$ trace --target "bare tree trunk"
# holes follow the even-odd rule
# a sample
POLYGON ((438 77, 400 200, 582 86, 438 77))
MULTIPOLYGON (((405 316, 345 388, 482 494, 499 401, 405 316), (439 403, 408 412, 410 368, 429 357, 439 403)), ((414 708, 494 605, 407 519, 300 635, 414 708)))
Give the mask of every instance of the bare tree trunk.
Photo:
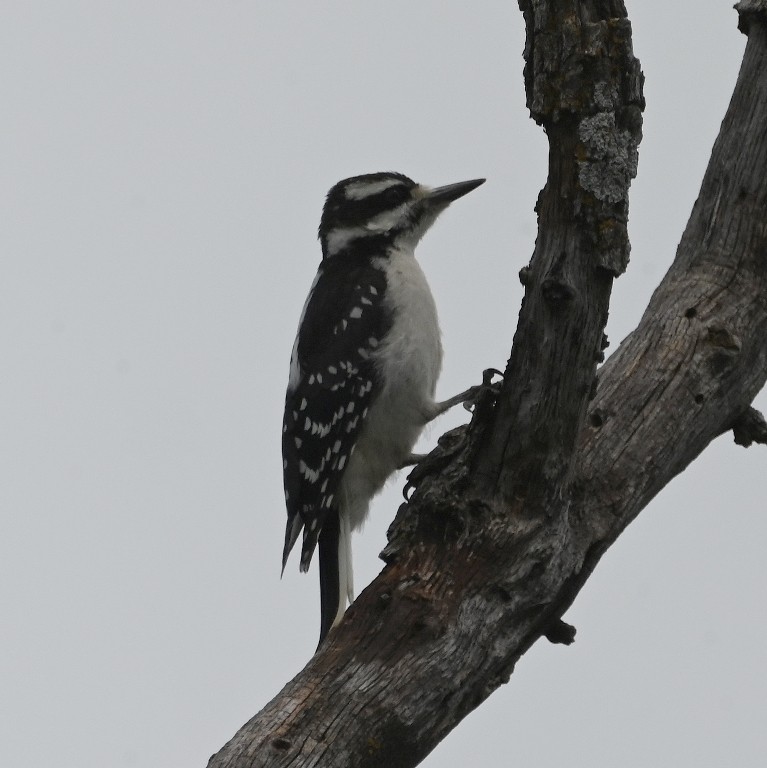
POLYGON ((520 275, 527 289, 501 393, 486 392, 478 401, 471 424, 447 434, 434 454, 411 475, 416 491, 390 528, 385 569, 355 602, 320 653, 210 760, 209 768, 257 766, 413 766, 510 675, 518 659, 540 636, 569 643, 573 632, 559 620, 607 548, 655 494, 722 432, 737 426, 740 443, 765 439, 764 422, 748 407, 767 378, 767 0, 739 2, 741 28, 749 37, 740 76, 675 262, 656 291, 637 329, 597 373, 612 282, 628 261, 627 200, 641 133, 642 77, 631 47, 631 29, 621 0, 520 0, 527 27, 525 80, 530 113, 546 130, 550 145, 549 179, 538 201, 539 231, 532 262, 520 275))

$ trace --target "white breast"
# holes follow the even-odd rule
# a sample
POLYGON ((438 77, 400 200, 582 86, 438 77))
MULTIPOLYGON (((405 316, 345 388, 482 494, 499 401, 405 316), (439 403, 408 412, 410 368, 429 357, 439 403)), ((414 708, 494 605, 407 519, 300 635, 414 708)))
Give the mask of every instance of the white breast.
POLYGON ((390 398, 401 409, 416 409, 421 416, 425 416, 423 408, 431 404, 442 363, 442 348, 436 306, 425 276, 412 251, 394 250, 388 260, 382 260, 387 280, 386 302, 393 315, 393 324, 385 341, 376 352, 375 359, 383 384, 381 398, 390 398))
POLYGON ((393 325, 372 357, 379 372, 381 384, 343 478, 341 490, 341 507, 353 528, 360 527, 366 515, 369 501, 409 455, 429 416, 442 361, 442 349, 436 307, 424 274, 410 250, 394 250, 388 259, 381 259, 379 263, 386 273, 387 283, 385 300, 392 312, 393 325))

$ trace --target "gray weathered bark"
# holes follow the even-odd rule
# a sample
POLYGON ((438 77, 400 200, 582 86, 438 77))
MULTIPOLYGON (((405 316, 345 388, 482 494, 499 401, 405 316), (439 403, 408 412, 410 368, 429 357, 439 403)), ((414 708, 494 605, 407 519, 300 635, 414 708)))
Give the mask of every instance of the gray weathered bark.
POLYGON ((749 0, 738 5, 742 28, 750 36, 740 75, 697 200, 672 267, 656 291, 637 329, 597 373, 611 284, 628 263, 627 202, 641 132, 642 75, 632 53, 630 26, 621 0, 520 0, 527 27, 525 80, 530 113, 546 130, 550 144, 549 179, 538 201, 539 232, 531 265, 520 274, 527 289, 509 362, 498 398, 489 390, 478 399, 471 425, 445 435, 438 450, 411 477, 416 490, 391 527, 383 572, 359 597, 319 654, 209 762, 209 768, 257 766, 413 766, 510 675, 519 657, 542 635, 567 643, 572 637, 560 619, 606 549, 660 489, 722 432, 737 426, 743 441, 764 439, 763 425, 749 407, 767 375, 767 1, 749 0))

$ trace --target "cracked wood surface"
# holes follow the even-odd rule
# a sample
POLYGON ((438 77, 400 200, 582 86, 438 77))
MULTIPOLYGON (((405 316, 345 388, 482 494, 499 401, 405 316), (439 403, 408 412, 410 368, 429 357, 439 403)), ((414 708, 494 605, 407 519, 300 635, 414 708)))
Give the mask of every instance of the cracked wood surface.
POLYGON ((463 718, 509 677, 518 659, 565 611, 608 546, 666 483, 683 469, 717 436, 740 421, 767 377, 767 103, 767 14, 762 0, 739 3, 741 26, 750 36, 735 91, 674 263, 655 293, 639 325, 599 371, 594 385, 611 282, 625 267, 628 254, 626 197, 640 131, 641 73, 631 53, 630 29, 622 2, 520 0, 528 29, 525 76, 530 112, 546 128, 551 147, 549 180, 539 199, 539 233, 530 267, 523 271, 526 293, 510 361, 498 400, 486 392, 477 403, 471 425, 445 435, 430 471, 421 472, 410 502, 402 506, 390 530, 384 571, 357 599, 322 651, 210 760, 209 768, 256 766, 414 766, 463 718))

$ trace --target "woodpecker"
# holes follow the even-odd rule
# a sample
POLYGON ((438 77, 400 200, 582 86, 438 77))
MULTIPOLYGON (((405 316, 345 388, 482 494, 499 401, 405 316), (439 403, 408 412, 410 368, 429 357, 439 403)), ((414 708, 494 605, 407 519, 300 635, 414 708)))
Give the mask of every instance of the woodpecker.
POLYGON ((303 310, 291 356, 282 435, 283 467, 287 520, 282 566, 303 530, 300 570, 306 573, 315 549, 319 545, 321 625, 319 646, 353 599, 351 533, 365 522, 371 500, 393 472, 407 463, 419 434, 429 421, 470 396, 472 389, 440 403, 433 399, 442 361, 442 350, 436 306, 424 274, 413 253, 416 245, 440 213, 452 202, 485 182, 482 178, 430 189, 399 173, 385 172, 347 178, 333 186, 327 195, 318 231, 323 256, 303 310))

